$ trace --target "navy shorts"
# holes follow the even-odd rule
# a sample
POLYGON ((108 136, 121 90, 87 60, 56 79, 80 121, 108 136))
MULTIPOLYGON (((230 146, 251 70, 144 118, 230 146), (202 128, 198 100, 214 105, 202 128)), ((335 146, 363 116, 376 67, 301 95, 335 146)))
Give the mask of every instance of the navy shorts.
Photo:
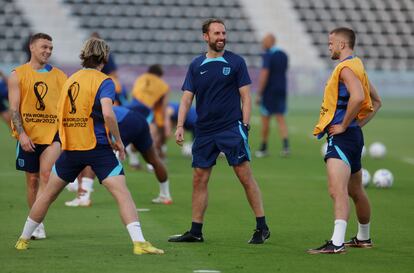
POLYGON ((248 134, 246 128, 240 124, 239 125, 210 135, 202 136, 196 136, 192 148, 193 159, 192 164, 192 168, 208 168, 216 164, 216 160, 220 152, 223 152, 226 156, 229 165, 233 166, 238 165, 246 161, 250 161, 250 149, 248 143, 248 134))
MULTIPOLYGON (((40 156, 49 145, 47 144, 35 144, 35 151, 33 152, 27 152, 23 150, 19 142, 17 142, 16 149, 16 170, 19 170, 24 171, 30 173, 38 173, 40 170, 40 156)), ((56 134, 52 142, 59 142, 60 144, 60 140, 58 134, 56 134)))
POLYGON ((265 116, 269 116, 275 114, 285 114, 287 110, 287 108, 286 97, 276 97, 270 100, 263 100, 260 106, 260 111, 261 115, 265 116))
POLYGON ((6 100, 7 99, 0 98, 0 113, 2 113, 8 111, 8 107, 7 107, 5 102, 6 100))
POLYGON ((148 124, 143 116, 134 112, 129 112, 122 121, 118 124, 121 138, 125 146, 132 143, 139 152, 143 153, 147 151, 151 147, 153 143, 148 124))
POLYGON ((97 144, 97 145, 93 150, 83 151, 63 151, 53 167, 53 172, 64 181, 72 183, 79 174, 86 166, 90 166, 98 178, 100 183, 108 177, 113 176, 124 175, 124 171, 122 165, 116 157, 110 145, 97 144))
POLYGON ((361 128, 358 126, 354 127, 349 127, 344 133, 337 135, 327 137, 328 146, 327 151, 324 158, 325 161, 330 158, 335 158, 343 160, 351 169, 352 174, 357 172, 362 168, 361 161, 361 155, 364 144, 363 134, 361 128))

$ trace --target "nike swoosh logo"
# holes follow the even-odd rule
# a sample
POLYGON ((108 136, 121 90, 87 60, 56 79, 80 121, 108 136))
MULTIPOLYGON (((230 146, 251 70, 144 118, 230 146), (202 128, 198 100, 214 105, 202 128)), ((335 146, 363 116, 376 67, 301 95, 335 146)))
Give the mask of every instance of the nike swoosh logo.
POLYGON ((201 71, 200 74, 202 75, 206 73, 208 71, 201 71))
POLYGON ((237 157, 239 158, 239 159, 244 157, 246 155, 242 155, 237 157))

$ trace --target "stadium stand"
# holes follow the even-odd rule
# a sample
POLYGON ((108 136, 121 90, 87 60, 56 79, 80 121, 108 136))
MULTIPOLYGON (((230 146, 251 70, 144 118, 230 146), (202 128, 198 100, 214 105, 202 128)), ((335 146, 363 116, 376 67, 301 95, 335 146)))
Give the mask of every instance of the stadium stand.
POLYGON ((259 66, 261 61, 259 56, 261 49, 256 36, 238 0, 154 0, 63 0, 64 4, 69 5, 71 12, 79 21, 81 28, 89 32, 98 31, 102 37, 108 41, 119 63, 128 64, 146 64, 160 63, 164 65, 187 65, 195 55, 199 54, 206 49, 201 34, 201 23, 204 18, 215 17, 224 18, 229 31, 228 38, 228 48, 244 56, 249 65, 259 66))
POLYGON ((343 1, 315 0, 311 1, 293 0, 295 10, 297 11, 301 20, 312 37, 314 45, 318 47, 320 56, 327 62, 329 62, 327 46, 327 37, 326 33, 333 28, 340 26, 351 26, 357 33, 357 45, 356 50, 357 54, 363 58, 367 68, 381 70, 414 70, 414 30, 413 26, 414 22, 414 1, 410 0, 369 0, 365 1, 353 0, 343 1))
POLYGON ((27 40, 31 30, 29 25, 26 19, 16 5, 12 0, 0 0, 0 47, 0 63, 18 63, 26 61, 26 56, 23 49, 24 45, 27 40))

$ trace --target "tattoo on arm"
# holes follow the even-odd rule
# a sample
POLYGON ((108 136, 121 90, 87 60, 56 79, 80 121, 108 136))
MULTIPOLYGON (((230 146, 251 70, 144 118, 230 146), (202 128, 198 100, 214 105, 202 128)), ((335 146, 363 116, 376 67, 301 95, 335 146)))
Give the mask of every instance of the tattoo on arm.
POLYGON ((19 112, 15 110, 11 110, 11 119, 15 130, 16 130, 19 135, 24 132, 24 130, 22 124, 22 120, 19 112))

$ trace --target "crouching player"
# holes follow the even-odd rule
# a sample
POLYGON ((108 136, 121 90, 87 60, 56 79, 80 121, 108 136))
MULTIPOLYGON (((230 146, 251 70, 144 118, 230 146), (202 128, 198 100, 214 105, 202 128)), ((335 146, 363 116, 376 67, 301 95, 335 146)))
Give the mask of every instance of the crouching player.
MULTIPOLYGON (((152 203, 169 205, 173 202, 170 194, 168 176, 166 168, 156 151, 150 134, 149 126, 145 118, 140 113, 133 111, 121 106, 114 106, 113 109, 117 119, 120 133, 124 146, 131 144, 141 153, 147 163, 153 166, 155 175, 159 183, 160 191, 158 197, 152 199, 152 203)), ((92 185, 94 176, 92 171, 86 168, 83 172, 82 179, 78 179, 79 183, 77 197, 71 201, 65 202, 65 206, 78 207, 86 207, 91 205, 90 197, 92 190, 92 185), (92 172, 92 177, 90 174, 92 172)))

